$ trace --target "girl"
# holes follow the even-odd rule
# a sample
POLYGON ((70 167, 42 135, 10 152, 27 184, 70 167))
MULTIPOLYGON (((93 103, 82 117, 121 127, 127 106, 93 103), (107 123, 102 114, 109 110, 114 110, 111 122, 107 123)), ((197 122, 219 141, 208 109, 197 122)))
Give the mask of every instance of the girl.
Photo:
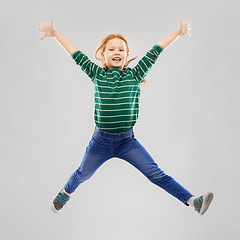
POLYGON ((188 35, 191 28, 191 24, 188 18, 184 26, 179 18, 179 28, 161 41, 155 44, 138 63, 134 68, 127 67, 130 61, 135 59, 128 60, 129 54, 128 44, 125 38, 119 34, 111 34, 104 38, 96 52, 95 57, 102 62, 103 67, 100 67, 94 63, 82 52, 59 32, 55 28, 51 18, 51 25, 47 26, 42 20, 42 25, 37 25, 42 28, 38 30, 46 35, 41 40, 48 36, 54 37, 63 47, 68 52, 72 58, 90 78, 95 87, 95 112, 94 117, 96 125, 92 136, 80 166, 71 176, 65 185, 57 195, 52 203, 52 209, 56 214, 69 200, 72 194, 80 184, 89 179, 102 164, 111 158, 116 157, 124 160, 130 163, 140 171, 153 183, 157 185, 178 199, 187 206, 192 206, 201 216, 205 213, 209 206, 213 198, 213 193, 209 192, 199 197, 196 197, 163 171, 158 166, 146 150, 134 136, 133 127, 138 119, 140 91, 140 83, 144 81, 144 78, 163 50, 164 50, 175 40, 180 36, 188 35))

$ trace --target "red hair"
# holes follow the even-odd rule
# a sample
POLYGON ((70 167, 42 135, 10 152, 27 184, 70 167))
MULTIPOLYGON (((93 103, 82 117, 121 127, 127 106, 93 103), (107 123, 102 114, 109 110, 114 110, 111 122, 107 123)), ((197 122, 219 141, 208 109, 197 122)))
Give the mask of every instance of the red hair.
MULTIPOLYGON (((99 59, 97 55, 99 51, 101 52, 99 53, 104 53, 104 52, 106 49, 106 45, 108 41, 113 39, 118 38, 124 41, 126 45, 126 50, 128 54, 129 52, 129 47, 127 42, 125 38, 120 34, 110 34, 104 38, 101 43, 99 47, 96 51, 95 53, 95 57, 96 59, 101 61, 103 65, 103 67, 107 67, 106 63, 104 63, 100 57, 99 59)), ((135 60, 138 57, 134 57, 136 58, 133 58, 129 60, 124 64, 123 69, 127 68, 127 67, 131 61, 135 60)), ((146 81, 147 80, 143 79, 142 78, 141 83, 145 83, 146 81)))

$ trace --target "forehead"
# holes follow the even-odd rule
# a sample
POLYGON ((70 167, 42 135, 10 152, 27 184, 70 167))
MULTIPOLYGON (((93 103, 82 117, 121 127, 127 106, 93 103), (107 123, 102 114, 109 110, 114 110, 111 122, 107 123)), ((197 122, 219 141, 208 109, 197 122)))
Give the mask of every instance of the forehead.
POLYGON ((113 47, 111 46, 124 47, 122 48, 126 47, 126 45, 125 41, 119 38, 116 38, 109 40, 106 45, 106 47, 113 47))

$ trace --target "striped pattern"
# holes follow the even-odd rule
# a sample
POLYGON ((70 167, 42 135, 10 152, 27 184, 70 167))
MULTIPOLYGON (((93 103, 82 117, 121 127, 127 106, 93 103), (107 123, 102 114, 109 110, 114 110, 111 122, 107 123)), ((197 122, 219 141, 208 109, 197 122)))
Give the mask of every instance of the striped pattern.
POLYGON ((68 200, 69 202, 69 198, 60 193, 59 193, 57 197, 58 200, 65 205, 68 200))
POLYGON ((94 118, 96 124, 101 130, 112 133, 120 133, 128 131, 132 129, 138 119, 140 98, 140 81, 144 78, 163 50, 163 48, 156 44, 140 60, 134 68, 127 67, 126 69, 122 70, 115 68, 108 69, 100 67, 91 61, 89 59, 86 55, 79 50, 75 51, 71 56, 72 58, 90 78, 94 84, 95 109, 94 118))

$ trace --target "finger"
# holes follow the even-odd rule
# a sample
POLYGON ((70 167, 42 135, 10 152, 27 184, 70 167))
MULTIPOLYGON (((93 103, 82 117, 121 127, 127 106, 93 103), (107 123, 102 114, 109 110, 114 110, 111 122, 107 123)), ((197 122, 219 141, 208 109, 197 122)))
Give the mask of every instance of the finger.
POLYGON ((183 25, 181 19, 179 19, 179 27, 182 28, 183 28, 183 25))
POLYGON ((39 32, 43 32, 43 30, 42 29, 38 29, 39 32))
POLYGON ((43 40, 46 36, 45 34, 45 36, 40 39, 43 40))
POLYGON ((47 26, 43 20, 42 22, 44 26, 47 26))
POLYGON ((53 24, 53 19, 51 17, 51 24, 53 24))
POLYGON ((40 25, 39 28, 39 30, 43 31, 43 29, 40 25))

